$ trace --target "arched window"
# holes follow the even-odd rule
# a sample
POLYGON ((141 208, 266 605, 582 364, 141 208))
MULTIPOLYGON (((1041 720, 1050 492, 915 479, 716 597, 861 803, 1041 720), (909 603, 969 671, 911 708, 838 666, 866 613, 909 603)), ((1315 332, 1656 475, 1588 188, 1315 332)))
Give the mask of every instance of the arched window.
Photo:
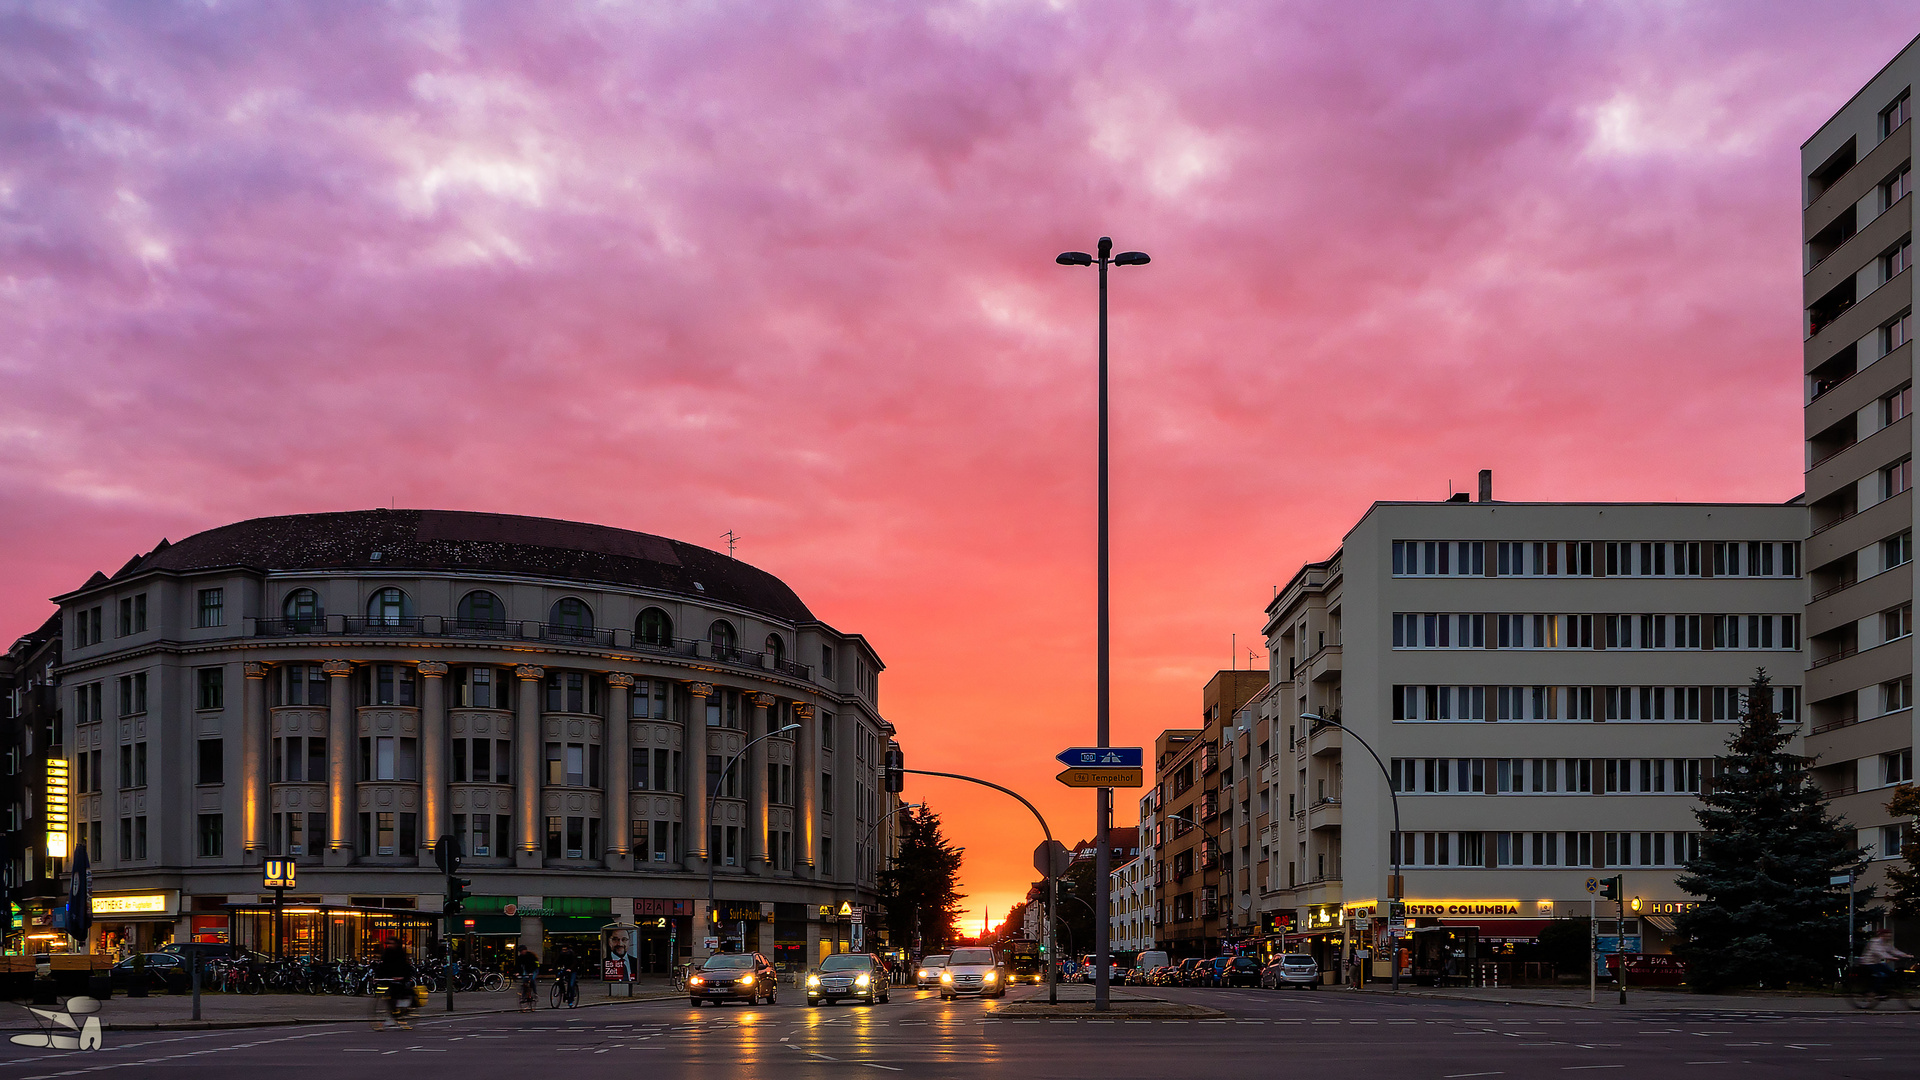
POLYGON ((778 634, 770 634, 766 640, 765 647, 766 653, 772 657, 776 663, 784 659, 784 642, 778 634))
POLYGON ((671 619, 663 610, 651 607, 644 610, 636 620, 635 639, 639 644, 661 647, 671 646, 673 639, 673 631, 671 619))
POLYGON ((283 610, 285 619, 296 629, 304 630, 311 629, 324 619, 324 608, 315 590, 302 588, 294 591, 286 599, 283 610))
POLYGON ((725 620, 716 620, 711 626, 709 632, 709 641, 716 655, 728 655, 738 651, 737 634, 733 626, 725 620))
POLYGON ((368 619, 372 624, 395 626, 401 625, 413 615, 410 598, 399 588, 387 587, 375 592, 368 605, 368 619))
POLYGON ((493 593, 482 590, 468 593, 460 601, 457 608, 457 618, 462 627, 483 628, 497 626, 506 622, 506 610, 503 601, 493 593))
POLYGON ((584 601, 573 597, 566 597, 556 602, 551 609, 549 624, 563 631, 583 632, 593 630, 594 620, 591 610, 584 601))

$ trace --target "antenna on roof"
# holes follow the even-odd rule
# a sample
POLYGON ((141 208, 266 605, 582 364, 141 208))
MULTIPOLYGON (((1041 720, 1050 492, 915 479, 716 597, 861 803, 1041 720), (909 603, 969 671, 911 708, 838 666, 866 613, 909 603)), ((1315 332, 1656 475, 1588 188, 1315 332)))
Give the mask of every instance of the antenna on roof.
POLYGON ((726 533, 721 535, 727 540, 728 548, 728 553, 730 558, 734 557, 734 554, 738 541, 743 538, 735 534, 733 530, 729 529, 726 533))

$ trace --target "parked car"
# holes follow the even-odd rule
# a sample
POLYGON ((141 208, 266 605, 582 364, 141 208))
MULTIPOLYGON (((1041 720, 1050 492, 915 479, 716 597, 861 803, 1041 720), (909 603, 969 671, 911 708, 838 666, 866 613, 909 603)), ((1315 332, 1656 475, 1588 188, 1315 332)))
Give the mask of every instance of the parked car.
POLYGON ((1204 985, 1200 982, 1201 974, 1200 969, 1206 962, 1201 958, 1194 957, 1183 959, 1175 970, 1173 985, 1190 987, 1204 985))
POLYGON ((1260 964, 1252 957, 1243 955, 1215 957, 1215 985, 1230 987, 1256 987, 1260 984, 1261 972, 1260 964))
POLYGON ((916 975, 916 986, 922 988, 939 986, 941 972, 946 968, 949 958, 947 954, 935 954, 923 958, 916 975))
POLYGON ((190 992, 191 976, 189 968, 181 956, 163 951, 132 955, 114 964, 109 970, 110 985, 116 990, 127 990, 142 984, 148 991, 161 990, 179 993, 190 992), (136 959, 141 960, 141 968, 135 968, 136 959))
POLYGON ((1135 960, 1135 965, 1138 969, 1148 972, 1170 965, 1170 961, 1167 953, 1163 950, 1144 950, 1139 953, 1135 960))
POLYGON ((833 1003, 843 997, 862 999, 869 1005, 889 1002, 888 983, 884 965, 880 958, 869 953, 834 954, 823 959, 818 969, 806 979, 808 1006, 833 1003))
POLYGON ((768 1005, 775 1004, 777 988, 777 973, 772 963, 760 953, 720 953, 708 957, 700 969, 690 976, 688 985, 690 1001, 696 1007, 707 1000, 717 1004, 727 1000, 742 1000, 751 1006, 763 997, 768 1005))
POLYGON ((1261 986, 1268 989, 1277 989, 1286 987, 1311 989, 1317 989, 1320 982, 1320 972, 1316 961, 1310 954, 1291 953, 1283 954, 1261 971, 1261 986))

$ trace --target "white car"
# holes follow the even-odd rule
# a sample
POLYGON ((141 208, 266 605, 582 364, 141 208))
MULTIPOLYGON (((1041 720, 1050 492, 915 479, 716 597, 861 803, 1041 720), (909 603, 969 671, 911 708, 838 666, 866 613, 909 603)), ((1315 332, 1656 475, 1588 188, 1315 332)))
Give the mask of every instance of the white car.
POLYGON ((923 958, 916 974, 916 986, 921 988, 939 986, 941 982, 941 974, 948 965, 949 956, 945 954, 935 954, 923 958))
POLYGON ((993 948, 984 947, 957 948, 949 955, 947 967, 940 973, 940 988, 942 1001, 964 995, 999 998, 1005 996, 1006 980, 998 965, 993 948))

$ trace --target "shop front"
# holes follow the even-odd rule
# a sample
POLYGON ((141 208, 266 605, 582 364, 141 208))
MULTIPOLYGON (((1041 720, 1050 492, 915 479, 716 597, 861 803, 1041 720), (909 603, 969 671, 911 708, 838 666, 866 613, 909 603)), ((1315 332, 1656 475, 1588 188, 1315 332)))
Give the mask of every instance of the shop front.
POLYGON ((310 957, 321 960, 374 960, 389 941, 398 941, 417 964, 427 958, 427 943, 437 935, 441 921, 439 916, 407 909, 353 907, 326 905, 289 905, 278 909, 272 904, 243 904, 228 906, 228 940, 237 947, 269 956, 310 957))
POLYGON ((719 939, 719 951, 758 952, 770 955, 773 951, 773 927, 769 924, 773 916, 763 913, 763 905, 757 900, 716 900, 714 906, 714 921, 707 932, 719 939))
POLYGON ((806 952, 808 904, 777 902, 773 906, 773 950, 770 957, 780 971, 804 971, 808 965, 806 952))
POLYGON ((693 954, 692 925, 694 914, 694 900, 659 898, 634 898, 632 913, 638 939, 636 946, 640 973, 645 974, 662 974, 671 972, 675 967, 693 954))
POLYGON ((157 951, 174 941, 179 916, 180 893, 176 890, 153 890, 144 892, 95 894, 91 899, 92 927, 90 933, 90 952, 114 955, 157 951))
POLYGON ((549 965, 558 960, 569 962, 582 978, 597 977, 599 973, 597 959, 602 949, 601 929, 612 921, 611 899, 603 897, 548 897, 543 898, 543 907, 534 912, 518 908, 514 913, 522 916, 538 914, 542 927, 542 957, 549 965))

